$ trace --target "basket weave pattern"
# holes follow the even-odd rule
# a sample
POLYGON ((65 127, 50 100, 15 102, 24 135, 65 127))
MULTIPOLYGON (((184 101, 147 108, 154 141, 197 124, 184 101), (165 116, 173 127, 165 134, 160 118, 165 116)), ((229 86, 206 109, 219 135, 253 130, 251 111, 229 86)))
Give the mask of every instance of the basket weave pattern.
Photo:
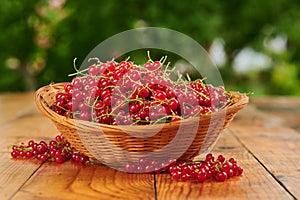
MULTIPOLYGON (((229 124, 233 119, 239 110, 245 107, 248 103, 248 98, 245 94, 241 94, 236 92, 231 92, 233 103, 222 110, 214 113, 205 115, 198 118, 192 118, 170 123, 150 125, 124 126, 108 125, 68 118, 60 115, 51 110, 50 107, 55 101, 55 96, 58 91, 62 91, 65 83, 58 83, 45 86, 37 90, 35 96, 36 105, 43 114, 53 121, 60 133, 79 151, 93 158, 105 163, 109 160, 117 160, 122 162, 129 158, 123 152, 132 152, 137 155, 149 152, 154 152, 165 147, 177 137, 177 141, 172 145, 177 148, 173 148, 168 151, 170 157, 181 154, 180 159, 189 160, 201 153, 209 149, 216 141, 219 135, 229 124), (160 130, 153 135, 149 137, 149 134, 155 130, 160 130), (184 134, 177 135, 179 128, 184 134), (113 146, 124 151, 116 151, 113 146), (99 129, 104 132, 99 134, 99 129), (126 134, 129 132, 134 134, 126 134)), ((157 154, 157 156, 166 156, 162 155, 157 154)))

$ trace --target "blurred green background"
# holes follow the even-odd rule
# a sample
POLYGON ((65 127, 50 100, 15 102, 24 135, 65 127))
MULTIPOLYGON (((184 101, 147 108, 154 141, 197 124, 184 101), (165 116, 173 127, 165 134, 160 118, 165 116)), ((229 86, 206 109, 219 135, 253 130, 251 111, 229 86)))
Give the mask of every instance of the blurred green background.
POLYGON ((1 47, 0 56, 0 92, 34 90, 41 86, 54 82, 68 81, 72 79, 66 75, 74 72, 72 64, 74 58, 78 57, 78 63, 82 62, 86 55, 98 44, 109 37, 122 31, 134 28, 152 26, 169 28, 184 33, 197 41, 204 46, 220 69, 226 89, 252 92, 256 95, 300 95, 300 2, 291 0, 226 0, 197 0, 183 1, 177 0, 169 1, 153 0, 149 1, 133 0, 80 0, 76 1, 66 0, 3 0, 0 7, 0 43, 1 47))

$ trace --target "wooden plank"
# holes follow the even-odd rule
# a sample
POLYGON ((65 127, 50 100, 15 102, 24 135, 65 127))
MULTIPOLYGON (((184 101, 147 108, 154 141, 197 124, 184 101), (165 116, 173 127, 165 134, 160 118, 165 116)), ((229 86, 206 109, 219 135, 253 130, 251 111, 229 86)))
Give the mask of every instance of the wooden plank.
POLYGON ((251 154, 248 150, 243 147, 229 131, 225 131, 221 136, 212 152, 216 155, 221 154, 228 158, 232 156, 237 158, 239 164, 244 168, 244 174, 240 177, 235 177, 224 182, 216 182, 214 181, 201 183, 185 182, 178 182, 171 180, 170 174, 165 174, 157 175, 157 189, 158 199, 225 199, 292 199, 292 196, 278 183, 272 177, 251 154))
POLYGON ((57 132, 55 128, 50 121, 46 121, 42 118, 40 114, 34 114, 36 115, 29 114, 29 116, 25 115, 17 119, 17 117, 13 117, 8 121, 0 126, 0 175, 0 199, 7 199, 17 191, 28 179, 37 169, 41 163, 38 161, 27 160, 17 159, 11 159, 10 154, 10 146, 22 142, 26 142, 31 139, 34 139, 38 141, 42 140, 48 140, 53 137, 57 132))
POLYGON ((58 131, 52 122, 47 118, 38 113, 34 114, 29 114, 15 120, 8 122, 5 124, 0 125, 0 133, 2 137, 12 137, 16 138, 21 137, 25 137, 33 139, 38 138, 42 138, 47 139, 56 135, 59 133, 58 131))
POLYGON ((274 118, 281 118, 284 126, 290 127, 300 132, 300 98, 298 97, 267 97, 263 98, 256 98, 252 100, 252 104, 259 110, 267 114, 268 114, 274 118))
POLYGON ((1 153, 0 156, 0 199, 9 199, 30 177, 40 166, 42 164, 38 161, 30 160, 24 161, 26 160, 16 159, 11 159, 9 153, 1 153))
POLYGON ((0 199, 9 199, 32 175, 41 166, 41 161, 33 160, 11 159, 9 146, 22 142, 26 142, 30 139, 34 139, 38 141, 42 140, 48 140, 54 137, 58 132, 51 122, 45 118, 34 108, 33 99, 32 93, 25 93, 21 95, 15 94, 0 95, 1 118, 0 119, 0 169, 0 199))
POLYGON ((0 97, 0 125, 10 121, 27 114, 30 113, 35 112, 37 111, 34 100, 34 93, 32 92, 27 92, 25 93, 13 93, 1 94, 0 97))
POLYGON ((43 116, 37 109, 33 103, 33 93, 21 93, 19 94, 10 94, 0 95, 0 106, 1 110, 0 115, 0 138, 1 136, 0 145, 0 152, 9 152, 8 148, 10 145, 22 142, 26 142, 31 139, 38 140, 36 141, 44 140, 48 140, 53 138, 59 133, 55 127, 50 120, 43 116))
POLYGON ((248 127, 233 126, 231 129, 236 137, 238 137, 245 147, 249 149, 258 160, 266 167, 268 171, 290 191, 296 198, 300 198, 300 192, 299 188, 300 184, 300 165, 299 152, 300 136, 295 130, 288 128, 270 128, 248 127))
POLYGON ((23 142, 27 143, 30 139, 34 139, 35 141, 39 141, 43 140, 48 141, 58 135, 59 133, 56 128, 52 123, 52 122, 40 114, 29 114, 15 120, 9 121, 4 124, 0 125, 0 153, 6 152, 10 152, 9 146, 23 142))
POLYGON ((290 109, 299 109, 300 107, 300 97, 289 97, 285 96, 279 97, 275 97, 269 96, 271 97, 259 97, 253 98, 252 97, 251 102, 259 107, 268 107, 276 110, 277 109, 282 109, 284 108, 289 110, 290 109))
POLYGON ((0 125, 0 132, 1 136, 10 137, 24 137, 28 136, 30 137, 39 138, 48 137, 49 133, 50 133, 52 137, 54 134, 58 134, 58 132, 56 128, 52 122, 47 118, 40 113, 36 113, 32 112, 34 113, 28 113, 17 119, 7 122, 4 124, 0 125))
POLYGON ((239 112, 232 122, 232 125, 248 126, 267 127, 275 127, 288 126, 288 125, 285 120, 282 116, 273 116, 267 113, 260 110, 253 104, 249 104, 248 106, 239 112))
POLYGON ((151 174, 130 174, 115 170, 103 165, 93 165, 83 166, 69 162, 63 164, 49 163, 45 163, 37 172, 21 189, 12 199, 28 200, 37 199, 69 199, 71 200, 78 199, 82 200, 87 199, 110 199, 154 199, 153 178, 151 174))

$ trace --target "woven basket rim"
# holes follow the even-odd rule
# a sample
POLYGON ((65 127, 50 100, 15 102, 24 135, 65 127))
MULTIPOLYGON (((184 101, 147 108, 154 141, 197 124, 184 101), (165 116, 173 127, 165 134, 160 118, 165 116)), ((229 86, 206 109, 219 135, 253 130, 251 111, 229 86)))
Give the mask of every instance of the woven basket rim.
POLYGON ((50 107, 44 100, 43 93, 48 90, 58 90, 54 88, 59 88, 63 89, 63 86, 69 82, 61 82, 59 83, 52 83, 48 85, 39 88, 35 93, 35 102, 39 110, 47 117, 54 121, 59 123, 63 122, 73 127, 78 127, 83 126, 86 128, 93 128, 97 127, 113 129, 119 130, 120 129, 133 128, 131 127, 144 129, 145 128, 150 129, 157 128, 161 128, 162 126, 166 126, 179 125, 183 123, 194 121, 199 121, 199 119, 211 118, 212 116, 219 115, 224 115, 224 111, 227 115, 227 113, 235 112, 235 113, 245 107, 249 102, 249 97, 245 93, 241 93, 233 91, 228 91, 234 98, 234 102, 226 107, 215 112, 211 112, 201 116, 184 119, 178 121, 158 124, 144 125, 114 125, 102 124, 94 122, 86 121, 78 119, 69 118, 65 116, 60 115, 53 111, 50 107))

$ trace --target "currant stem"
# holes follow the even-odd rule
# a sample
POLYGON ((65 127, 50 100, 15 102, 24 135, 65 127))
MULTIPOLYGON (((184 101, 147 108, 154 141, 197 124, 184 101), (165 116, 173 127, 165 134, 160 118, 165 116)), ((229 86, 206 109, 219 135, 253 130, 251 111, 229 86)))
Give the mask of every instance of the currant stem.
POLYGON ((148 49, 147 54, 148 58, 148 62, 149 62, 153 63, 153 59, 152 61, 150 54, 150 51, 148 49))

